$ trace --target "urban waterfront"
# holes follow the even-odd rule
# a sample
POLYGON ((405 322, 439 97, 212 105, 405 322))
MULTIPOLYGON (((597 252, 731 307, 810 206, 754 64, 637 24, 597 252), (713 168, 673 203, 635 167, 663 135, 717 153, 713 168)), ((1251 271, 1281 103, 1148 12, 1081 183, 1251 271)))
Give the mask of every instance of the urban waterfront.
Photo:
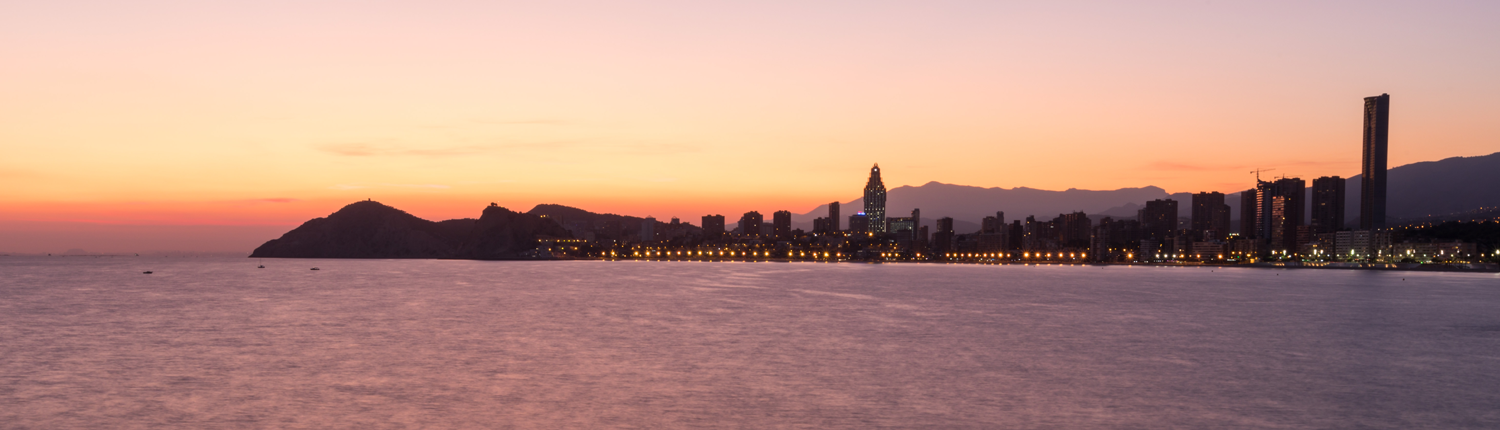
POLYGON ((1497 365, 1500 360, 1500 274, 1276 270, 1209 267, 669 262, 247 259, 134 257, 98 258, 5 257, 0 263, 0 421, 17 428, 737 427, 1202 428, 1492 428, 1500 425, 1497 365))

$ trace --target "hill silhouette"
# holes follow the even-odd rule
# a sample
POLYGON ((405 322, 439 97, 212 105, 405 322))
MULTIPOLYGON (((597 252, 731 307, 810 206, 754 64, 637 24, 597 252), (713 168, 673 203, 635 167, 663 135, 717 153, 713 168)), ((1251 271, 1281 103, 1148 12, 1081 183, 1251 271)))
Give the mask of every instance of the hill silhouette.
POLYGON ((445 258, 490 260, 522 258, 523 252, 536 248, 538 236, 570 237, 568 232, 552 220, 535 215, 519 213, 494 205, 485 208, 479 219, 460 219, 435 222, 422 219, 400 210, 374 201, 362 201, 348 205, 327 217, 310 220, 280 237, 267 242, 254 250, 250 257, 279 258, 445 258))

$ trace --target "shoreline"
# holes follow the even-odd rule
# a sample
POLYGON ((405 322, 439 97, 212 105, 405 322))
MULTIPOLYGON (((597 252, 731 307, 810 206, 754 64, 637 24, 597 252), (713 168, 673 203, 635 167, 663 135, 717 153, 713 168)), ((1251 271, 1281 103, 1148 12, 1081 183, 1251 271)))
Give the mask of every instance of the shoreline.
MULTIPOLYGON (((772 258, 737 259, 637 258, 609 258, 603 257, 532 259, 496 259, 492 260, 445 258, 369 258, 315 257, 325 259, 408 260, 515 261, 597 261, 620 262, 632 261, 651 262, 716 262, 767 263, 918 264, 1006 265, 1111 266, 1146 267, 1193 267, 1226 268, 1291 269, 1350 270, 1445 272, 1500 273, 1500 263, 1448 263, 1432 264, 1408 263, 1299 262, 1248 263, 1244 264, 1200 263, 1121 263, 1042 261, 1031 262, 1017 261, 886 261, 864 260, 823 260, 772 258)), ((301 259, 306 257, 246 257, 250 258, 301 259)))

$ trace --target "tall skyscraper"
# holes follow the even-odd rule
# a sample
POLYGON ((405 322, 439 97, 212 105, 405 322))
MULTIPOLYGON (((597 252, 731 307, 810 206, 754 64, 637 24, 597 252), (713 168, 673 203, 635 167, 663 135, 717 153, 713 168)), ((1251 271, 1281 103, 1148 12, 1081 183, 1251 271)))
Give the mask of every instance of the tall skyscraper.
POLYGON ((1384 229, 1386 225, 1386 185, 1388 138, 1388 128, 1390 97, 1387 93, 1377 96, 1365 98, 1363 137, 1362 181, 1360 205, 1360 230, 1384 229))
POLYGON ((761 233, 761 225, 763 222, 763 215, 756 211, 751 211, 744 214, 741 221, 741 233, 746 236, 759 236, 761 233))
POLYGON ((779 240, 787 240, 791 238, 791 212, 784 210, 773 212, 773 230, 775 238, 779 240))
POLYGON ((1311 227, 1313 233, 1327 233, 1337 231, 1343 227, 1345 216, 1345 180, 1337 176, 1316 178, 1313 182, 1311 227))
POLYGON ((725 217, 722 215, 704 215, 702 218, 702 226, 705 238, 710 239, 719 239, 725 234, 725 217))
POLYGON ((868 181, 864 191, 864 213, 868 218, 870 232, 877 233, 884 233, 886 226, 885 212, 886 204, 886 190, 881 179, 878 163, 872 167, 868 181))
POLYGON ((828 232, 840 232, 839 206, 839 202, 835 201, 829 204, 828 220, 829 220, 828 232))
POLYGON ((1222 239, 1228 236, 1229 230, 1229 207, 1224 203, 1225 195, 1219 192, 1200 192, 1192 196, 1191 221, 1191 229, 1200 232, 1213 232, 1215 239, 1222 239))

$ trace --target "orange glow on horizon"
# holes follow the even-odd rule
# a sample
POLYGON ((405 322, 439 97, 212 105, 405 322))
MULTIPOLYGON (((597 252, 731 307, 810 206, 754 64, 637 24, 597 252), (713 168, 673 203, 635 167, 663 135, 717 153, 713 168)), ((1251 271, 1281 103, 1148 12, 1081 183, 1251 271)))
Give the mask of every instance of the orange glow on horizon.
POLYGON ((0 15, 0 119, 0 221, 146 225, 293 226, 368 197, 429 220, 475 217, 490 201, 520 212, 542 203, 696 223, 703 214, 806 212, 824 203, 859 198, 870 164, 880 162, 887 188, 937 182, 985 187, 1106 190, 1157 185, 1170 192, 1239 191, 1251 187, 1255 167, 1305 178, 1358 174, 1362 97, 1392 94, 1390 166, 1495 152, 1500 128, 1500 69, 1496 4, 1389 4, 1352 10, 1344 5, 1278 5, 1008 4, 1002 2, 840 4, 774 1, 750 3, 444 4, 239 3, 84 2, 21 2, 0 15))

